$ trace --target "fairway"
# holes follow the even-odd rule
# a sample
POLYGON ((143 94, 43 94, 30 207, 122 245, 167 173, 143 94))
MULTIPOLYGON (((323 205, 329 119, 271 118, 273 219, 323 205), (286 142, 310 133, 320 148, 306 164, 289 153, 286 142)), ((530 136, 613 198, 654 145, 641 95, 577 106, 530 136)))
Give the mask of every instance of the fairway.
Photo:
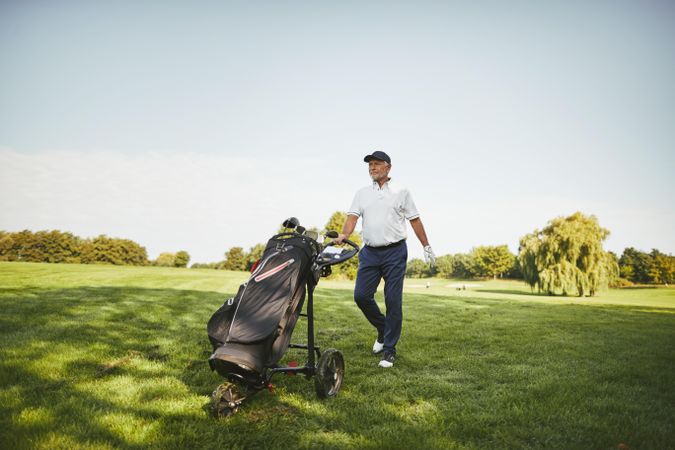
MULTIPOLYGON (((606 449, 675 449, 675 288, 611 290, 593 299, 564 298, 533 295, 525 283, 506 281, 406 280, 403 332, 394 369, 380 369, 370 351, 375 334, 352 301, 352 282, 321 280, 315 295, 316 337, 322 348, 335 347, 344 353, 346 368, 344 384, 337 398, 318 400, 311 380, 280 375, 274 378, 275 391, 258 393, 231 419, 213 419, 208 412, 209 395, 222 380, 207 365, 210 348, 205 328, 209 317, 248 275, 242 272, 91 265, 0 263, 0 448, 96 448, 366 448, 483 449, 487 448, 606 449)), ((306 326, 301 320, 293 333, 295 342, 306 341, 306 326)), ((304 361, 304 353, 290 350, 281 362, 304 361)))

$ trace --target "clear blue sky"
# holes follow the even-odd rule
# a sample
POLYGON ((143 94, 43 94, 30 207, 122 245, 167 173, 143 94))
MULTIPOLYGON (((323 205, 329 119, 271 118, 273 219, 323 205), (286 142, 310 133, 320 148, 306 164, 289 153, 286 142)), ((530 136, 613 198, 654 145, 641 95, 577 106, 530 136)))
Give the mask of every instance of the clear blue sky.
MULTIPOLYGON (((675 252, 675 4, 667 1, 510 2, 226 1, 180 2, 0 1, 0 229, 62 229, 83 236, 105 234, 133 239, 147 247, 152 258, 162 251, 188 250, 196 261, 218 261, 231 245, 249 246, 264 241, 286 216, 295 215, 309 226, 323 226, 332 212, 347 209, 356 190, 369 182, 363 156, 380 148, 394 160, 391 175, 411 189, 437 254, 465 252, 475 246, 506 244, 515 252, 520 237, 558 216, 580 211, 595 215, 612 234, 604 247, 620 254, 625 246, 675 252)), ((421 257, 419 244, 412 242, 410 256, 421 257)))

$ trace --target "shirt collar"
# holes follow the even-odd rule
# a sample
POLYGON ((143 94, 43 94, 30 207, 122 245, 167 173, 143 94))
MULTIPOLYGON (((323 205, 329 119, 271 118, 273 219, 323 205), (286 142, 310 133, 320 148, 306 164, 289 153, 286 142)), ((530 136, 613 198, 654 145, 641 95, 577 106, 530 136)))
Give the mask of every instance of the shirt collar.
POLYGON ((375 190, 388 190, 389 188, 389 186, 392 180, 390 176, 389 178, 383 185, 381 189, 377 181, 373 181, 372 184, 372 189, 375 190))

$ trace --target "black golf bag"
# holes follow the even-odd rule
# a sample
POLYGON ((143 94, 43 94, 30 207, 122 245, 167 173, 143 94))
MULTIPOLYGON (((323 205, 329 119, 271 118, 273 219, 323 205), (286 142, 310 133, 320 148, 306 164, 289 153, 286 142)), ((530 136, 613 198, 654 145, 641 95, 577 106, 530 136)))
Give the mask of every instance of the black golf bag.
MULTIPOLYGON (((342 353, 332 347, 323 351, 314 342, 313 292, 320 278, 329 274, 333 265, 340 264, 355 256, 360 248, 354 243, 345 239, 346 248, 320 243, 319 235, 300 226, 296 218, 290 218, 282 224, 293 231, 275 235, 268 242, 262 257, 254 268, 247 282, 243 283, 235 296, 227 300, 211 317, 206 328, 214 351, 209 359, 210 368, 230 381, 219 386, 212 395, 212 407, 217 416, 227 416, 236 412, 243 401, 266 387, 271 387, 271 378, 276 374, 302 374, 309 378, 313 377, 317 395, 321 398, 331 397, 337 394, 341 386, 344 372, 344 361, 342 353), (307 350, 307 361, 304 366, 290 365, 282 368, 277 364, 289 347, 307 350), (307 322, 307 344, 290 344, 291 335, 304 305, 307 322)), ((337 231, 329 231, 324 237, 336 239, 337 231)))
POLYGON ((265 369, 274 367, 287 350, 290 343, 291 335, 303 306, 307 288, 313 289, 319 277, 314 261, 321 249, 313 239, 301 235, 285 233, 269 240, 262 257, 247 282, 240 286, 237 294, 228 300, 209 320, 207 330, 214 352, 209 359, 210 368, 232 381, 244 381, 248 386, 261 388, 266 385, 265 369))

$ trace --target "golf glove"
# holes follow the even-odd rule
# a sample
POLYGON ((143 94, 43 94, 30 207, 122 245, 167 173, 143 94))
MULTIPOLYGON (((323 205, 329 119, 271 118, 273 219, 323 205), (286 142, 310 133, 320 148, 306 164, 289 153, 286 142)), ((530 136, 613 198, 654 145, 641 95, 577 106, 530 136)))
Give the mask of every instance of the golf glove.
POLYGON ((436 262, 436 258, 432 248, 428 245, 424 247, 424 254, 425 262, 431 266, 429 267, 434 267, 436 262))

